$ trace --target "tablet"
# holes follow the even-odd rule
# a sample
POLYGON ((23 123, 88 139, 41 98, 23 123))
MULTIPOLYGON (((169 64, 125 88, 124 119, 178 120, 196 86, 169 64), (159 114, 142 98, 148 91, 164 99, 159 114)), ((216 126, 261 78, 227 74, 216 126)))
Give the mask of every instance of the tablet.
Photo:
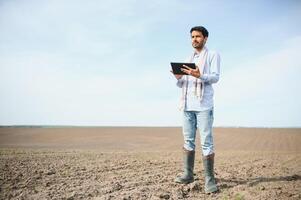
POLYGON ((186 73, 181 71, 181 67, 182 69, 184 64, 185 65, 193 69, 196 69, 196 67, 195 63, 181 63, 171 62, 170 65, 171 63, 173 73, 176 74, 187 75, 186 73))

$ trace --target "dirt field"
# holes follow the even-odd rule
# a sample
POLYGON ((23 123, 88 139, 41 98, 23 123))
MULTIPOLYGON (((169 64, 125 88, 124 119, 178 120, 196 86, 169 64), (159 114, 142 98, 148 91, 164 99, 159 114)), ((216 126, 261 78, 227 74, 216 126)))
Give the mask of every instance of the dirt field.
POLYGON ((173 182, 174 177, 182 171, 182 137, 180 128, 109 128, 0 128, 0 199, 133 199, 301 199, 301 129, 278 129, 214 128, 214 135, 216 154, 215 171, 220 193, 205 195, 203 185, 204 181, 199 139, 198 137, 195 171, 195 182, 187 185, 179 185, 173 182))

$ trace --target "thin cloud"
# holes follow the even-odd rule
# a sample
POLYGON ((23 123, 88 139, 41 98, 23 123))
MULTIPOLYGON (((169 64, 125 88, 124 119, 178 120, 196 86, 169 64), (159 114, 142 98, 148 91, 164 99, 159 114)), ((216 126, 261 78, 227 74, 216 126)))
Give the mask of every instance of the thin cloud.
POLYGON ((221 125, 230 124, 242 124, 246 126, 250 125, 255 126, 272 126, 276 120, 279 127, 282 125, 297 126, 300 124, 301 96, 298 92, 300 89, 300 80, 298 76, 301 72, 301 62, 298 55, 301 50, 301 36, 285 41, 283 48, 258 58, 250 61, 246 61, 247 64, 241 63, 222 74, 220 82, 216 87, 216 107, 220 112, 217 124, 221 125), (261 120, 255 120, 263 118, 261 120))

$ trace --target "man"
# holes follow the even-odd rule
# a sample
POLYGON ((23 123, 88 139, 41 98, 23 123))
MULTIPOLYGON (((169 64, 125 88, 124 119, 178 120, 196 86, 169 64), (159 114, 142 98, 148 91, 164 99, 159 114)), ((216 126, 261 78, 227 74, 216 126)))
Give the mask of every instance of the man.
POLYGON ((194 69, 184 65, 182 69, 187 75, 178 75, 174 74, 177 80, 177 86, 182 88, 182 103, 181 107, 183 111, 183 126, 184 146, 183 150, 184 172, 181 176, 176 178, 174 182, 186 184, 194 181, 193 173, 195 154, 195 143, 196 129, 198 128, 201 137, 201 145, 203 157, 203 163, 205 174, 205 193, 212 193, 218 191, 214 176, 214 149, 212 132, 213 118, 213 95, 214 93, 212 84, 218 82, 220 71, 220 58, 218 53, 208 50, 205 45, 209 34, 205 27, 200 26, 191 28, 190 32, 192 45, 195 51, 187 62, 195 63, 197 67, 194 69))

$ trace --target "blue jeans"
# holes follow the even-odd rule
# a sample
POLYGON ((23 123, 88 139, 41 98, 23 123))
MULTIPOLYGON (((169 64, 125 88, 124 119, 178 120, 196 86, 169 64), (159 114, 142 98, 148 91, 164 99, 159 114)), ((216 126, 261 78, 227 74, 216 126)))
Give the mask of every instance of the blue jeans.
POLYGON ((190 151, 195 150, 195 144, 196 130, 198 129, 200 133, 201 145, 203 156, 207 156, 213 153, 214 153, 214 149, 212 132, 213 118, 213 109, 209 109, 211 110, 201 111, 184 111, 183 114, 183 129, 184 143, 184 147, 185 149, 190 151))

